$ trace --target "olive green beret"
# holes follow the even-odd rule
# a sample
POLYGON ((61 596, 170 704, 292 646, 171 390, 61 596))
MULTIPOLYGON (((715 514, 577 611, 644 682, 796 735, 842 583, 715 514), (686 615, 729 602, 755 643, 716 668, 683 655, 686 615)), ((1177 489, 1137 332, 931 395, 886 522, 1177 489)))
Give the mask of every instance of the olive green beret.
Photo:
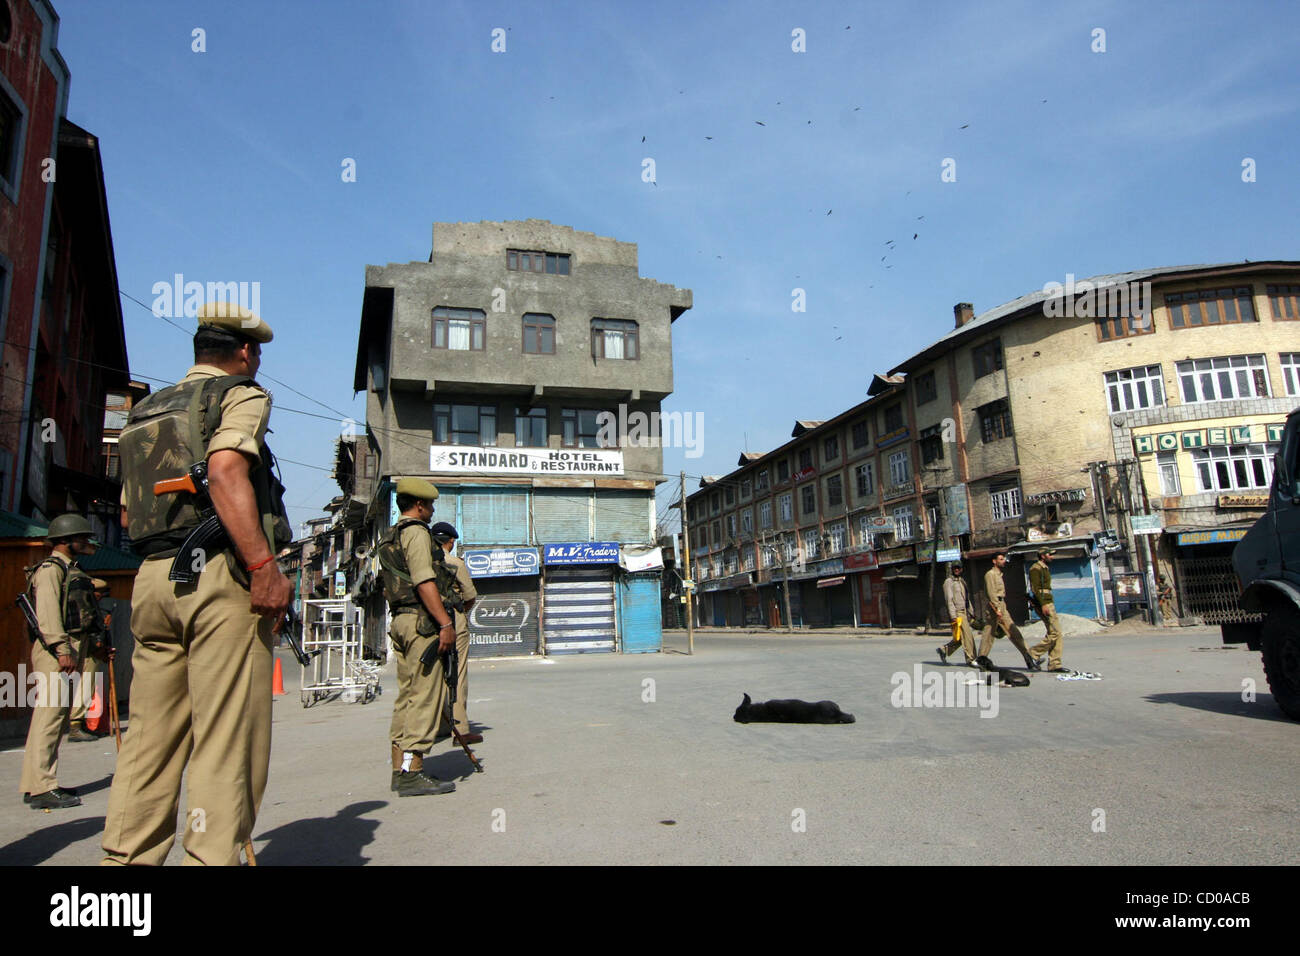
POLYGON ((436 486, 426 480, 412 477, 406 477, 398 480, 396 487, 396 494, 408 495, 431 502, 440 496, 436 486))
POLYGON ((253 312, 236 303, 223 301, 205 303, 197 314, 198 326, 213 328, 243 336, 259 343, 266 343, 272 341, 273 335, 271 327, 253 312))

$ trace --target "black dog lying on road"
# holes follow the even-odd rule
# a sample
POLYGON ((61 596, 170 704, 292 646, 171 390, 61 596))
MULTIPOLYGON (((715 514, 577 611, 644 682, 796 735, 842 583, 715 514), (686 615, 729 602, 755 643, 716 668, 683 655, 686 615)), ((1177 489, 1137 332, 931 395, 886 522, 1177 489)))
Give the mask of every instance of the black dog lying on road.
POLYGON ((987 656, 976 657, 976 663, 983 671, 990 672, 990 681, 993 672, 998 673, 999 683, 1002 686, 1022 687, 1031 685, 1028 677, 1011 669, 996 667, 987 656))
POLYGON ((796 699, 772 700, 756 704, 752 702, 749 695, 745 692, 743 701, 734 714, 734 721, 742 723, 761 722, 816 723, 824 724, 851 723, 855 722, 854 716, 843 712, 834 701, 820 701, 814 703, 796 699))

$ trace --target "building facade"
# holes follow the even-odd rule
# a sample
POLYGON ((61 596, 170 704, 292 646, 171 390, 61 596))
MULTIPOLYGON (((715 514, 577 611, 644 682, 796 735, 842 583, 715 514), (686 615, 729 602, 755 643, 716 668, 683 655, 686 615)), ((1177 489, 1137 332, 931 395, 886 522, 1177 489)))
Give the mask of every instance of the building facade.
POLYGON ((672 323, 692 305, 691 292, 639 276, 636 245, 539 221, 435 223, 430 261, 367 267, 354 387, 367 392, 366 440, 356 455, 357 493, 369 496, 372 541, 397 519, 392 487, 399 476, 425 476, 441 490, 434 519, 453 522, 482 598, 470 621, 475 655, 631 650, 659 640, 659 592, 654 492, 662 470, 660 403, 672 392, 672 323))
MULTIPOLYGON (((690 497, 692 545, 705 548, 700 589, 705 623, 768 623, 772 613, 752 610, 763 596, 762 552, 754 552, 756 575, 746 576, 744 527, 780 533, 792 569, 824 559, 805 575, 834 599, 837 560, 843 564, 857 621, 848 621, 844 601, 816 600, 801 616, 807 623, 920 624, 930 603, 930 568, 960 552, 976 593, 995 552, 1010 552, 1009 605, 1020 621, 1028 619, 1024 572, 1044 542, 1058 550, 1052 572, 1059 611, 1114 619, 1138 609, 1154 616, 1162 591, 1168 617, 1219 624, 1240 615, 1228 557, 1235 542, 1263 511, 1276 445, 1286 414, 1300 403, 1300 262, 1272 261, 1168 268, 1064 281, 977 316, 969 303, 955 306, 953 331, 875 380, 872 399, 829 422, 796 425, 794 442, 749 463, 690 497), (769 465, 783 489, 770 506, 789 521, 747 514, 748 498, 769 465), (867 615, 873 573, 884 587, 875 621, 867 615), (844 448, 844 430, 856 428, 868 446, 844 448), (853 498, 850 491, 878 487, 878 500, 853 498), (854 575, 851 565, 874 561, 881 570, 854 575), (728 551, 732 525, 740 532, 735 556, 728 551), (872 536, 873 519, 890 532, 872 536)), ((807 582, 790 596, 810 597, 807 582)))

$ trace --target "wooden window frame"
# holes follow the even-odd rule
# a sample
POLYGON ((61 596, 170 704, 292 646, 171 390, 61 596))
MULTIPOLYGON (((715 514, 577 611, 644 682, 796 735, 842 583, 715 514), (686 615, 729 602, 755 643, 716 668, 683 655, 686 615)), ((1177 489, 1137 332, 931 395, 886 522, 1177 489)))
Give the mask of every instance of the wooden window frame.
POLYGON ((556 321, 554 316, 546 313, 525 313, 522 318, 522 350, 524 354, 547 355, 556 355, 556 321), (551 347, 549 351, 540 347, 542 343, 542 333, 549 328, 551 334, 551 347), (530 339, 534 339, 539 348, 530 348, 530 339), (544 319, 549 320, 549 325, 544 321, 537 321, 544 319))
POLYGON ((481 310, 444 306, 434 307, 431 313, 431 348, 443 351, 486 351, 486 313, 481 310), (465 350, 451 349, 449 345, 449 321, 470 321, 470 348, 465 350), (444 344, 438 345, 438 332, 440 324, 443 328, 443 336, 444 344), (480 344, 475 348, 476 333, 480 344), (465 313, 452 315, 448 313, 465 313))
POLYGON ((977 380, 1004 369, 1005 360, 1000 338, 996 338, 983 343, 971 349, 973 377, 977 380), (981 371, 981 367, 986 364, 990 364, 986 370, 981 371))
POLYGON ((607 333, 622 333, 624 356, 608 360, 639 361, 641 356, 639 344, 639 326, 637 321, 596 317, 591 320, 591 348, 593 358, 603 360, 608 358, 605 353, 605 337, 607 333), (635 354, 629 355, 629 351, 635 354))
POLYGON ((1276 321, 1300 321, 1300 285, 1275 285, 1266 285, 1266 297, 1269 303, 1271 317, 1276 321), (1279 304, 1288 303, 1289 309, 1279 309, 1279 304), (1279 314, 1288 311, 1292 314, 1279 314))
POLYGON ((1243 324, 1260 321, 1255 307, 1253 288, 1234 286, 1229 288, 1197 289, 1165 294, 1165 305, 1170 331, 1232 324, 1243 324), (1249 305, 1250 317, 1242 317, 1241 303, 1244 299, 1249 305), (1228 317, 1228 302, 1232 303, 1235 317, 1228 317), (1198 321, 1189 321, 1194 315, 1198 321))

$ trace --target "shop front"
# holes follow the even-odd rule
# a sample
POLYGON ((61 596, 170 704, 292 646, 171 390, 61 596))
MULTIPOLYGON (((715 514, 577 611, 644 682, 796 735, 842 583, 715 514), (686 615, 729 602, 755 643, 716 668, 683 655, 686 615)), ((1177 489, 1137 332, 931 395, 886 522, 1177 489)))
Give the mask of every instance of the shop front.
POLYGON ((661 593, 663 566, 662 550, 658 547, 623 545, 620 550, 619 565, 622 571, 618 580, 618 597, 622 653, 649 653, 662 651, 662 630, 661 593))
POLYGON ((1166 528, 1166 537, 1172 537, 1175 548, 1174 571, 1183 616, 1199 618, 1203 624, 1217 625, 1262 620, 1261 616, 1243 611, 1239 603, 1240 586, 1231 562, 1232 553, 1238 541, 1245 536, 1248 527, 1191 528, 1190 527, 1166 528))
POLYGON ((843 564, 855 592, 859 624, 864 626, 887 627, 886 590, 875 552, 868 551, 846 555, 843 564))
POLYGON ((543 545, 542 561, 544 570, 542 629, 545 654, 598 653, 615 651, 617 640, 615 574, 619 557, 619 545, 615 542, 574 542, 543 545))
POLYGON ((488 549, 468 549, 462 554, 479 596, 469 615, 471 658, 532 656, 539 653, 539 562, 537 549, 504 547, 488 549))
MULTIPOLYGON (((1101 579, 1097 562, 1091 555, 1091 538, 1062 539, 1050 538, 1016 545, 1009 549, 1010 555, 1021 559, 1024 574, 1027 578, 1029 568, 1038 560, 1037 555, 1038 548, 1049 547, 1054 550, 1050 567, 1055 610, 1060 614, 1068 614, 1090 619, 1104 616, 1105 612, 1100 600, 1101 592, 1101 579)), ((1030 621, 1036 621, 1039 617, 1030 610, 1030 621)))
POLYGON ((890 626, 900 627, 916 626, 925 623, 927 595, 921 584, 919 567, 915 560, 915 548, 911 544, 878 551, 876 560, 882 571, 882 579, 886 587, 890 626))

